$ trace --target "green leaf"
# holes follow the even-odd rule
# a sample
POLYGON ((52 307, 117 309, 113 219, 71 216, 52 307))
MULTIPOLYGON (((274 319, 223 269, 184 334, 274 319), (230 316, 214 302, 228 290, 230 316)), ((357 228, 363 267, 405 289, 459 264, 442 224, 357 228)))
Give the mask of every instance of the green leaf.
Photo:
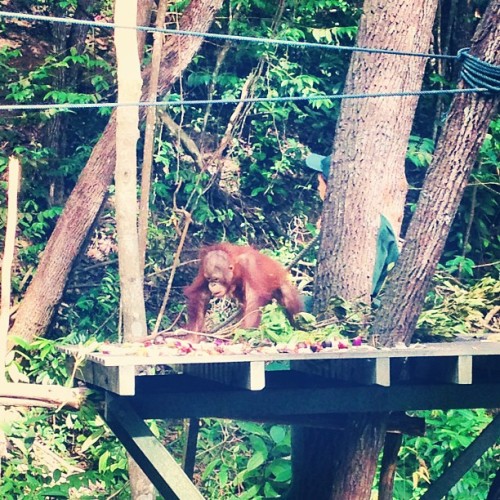
POLYGON ((251 471, 256 469, 262 465, 265 461, 267 457, 267 453, 265 454, 259 451, 257 451, 249 460, 247 463, 246 468, 247 471, 251 471))
POLYGON ((240 421, 242 422, 238 422, 238 427, 242 430, 248 433, 257 435, 265 437, 267 437, 267 433, 262 425, 251 422, 246 422, 240 421))
POLYGON ((100 473, 105 472, 108 467, 108 461, 111 455, 109 450, 106 450, 99 458, 98 465, 98 469, 100 473))
POLYGON ((266 482, 264 486, 264 492, 265 498, 279 498, 281 495, 275 491, 272 485, 268 482, 266 482))
POLYGON ((277 444, 281 443, 285 438, 286 436, 286 429, 282 426, 273 426, 270 430, 270 435, 274 442, 277 444))
POLYGON ((84 442, 81 447, 81 453, 83 453, 93 446, 105 433, 105 429, 102 427, 88 437, 84 442))
POLYGON ((238 497, 239 500, 257 500, 263 497, 257 495, 260 489, 260 485, 253 485, 248 489, 241 493, 238 497))
POLYGON ((260 437, 259 436, 251 435, 249 438, 251 446, 252 449, 261 453, 265 458, 263 459, 267 459, 268 453, 268 448, 265 441, 260 437))
POLYGON ((266 468, 267 475, 272 474, 274 477, 275 481, 285 483, 283 482, 288 482, 291 478, 291 461, 280 458, 272 461, 266 468))

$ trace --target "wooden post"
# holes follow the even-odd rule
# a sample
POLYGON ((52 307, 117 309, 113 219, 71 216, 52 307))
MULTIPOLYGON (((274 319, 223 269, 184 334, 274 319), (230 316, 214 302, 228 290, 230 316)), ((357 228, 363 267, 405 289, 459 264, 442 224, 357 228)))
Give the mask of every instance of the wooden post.
POLYGON ((1 284, 0 325, 0 383, 5 383, 5 359, 7 348, 7 339, 9 327, 10 313, 11 287, 11 273, 14 253, 15 241, 15 236, 17 224, 17 194, 19 190, 20 174, 20 164, 18 159, 13 156, 9 158, 8 173, 8 203, 6 233, 4 251, 2 263, 1 284))

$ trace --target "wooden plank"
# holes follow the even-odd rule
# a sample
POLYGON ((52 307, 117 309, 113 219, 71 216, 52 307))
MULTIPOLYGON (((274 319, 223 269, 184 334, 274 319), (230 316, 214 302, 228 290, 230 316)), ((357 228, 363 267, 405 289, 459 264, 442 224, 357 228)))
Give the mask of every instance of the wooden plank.
POLYGON ((456 357, 455 368, 452 378, 452 382, 458 384, 472 384, 472 378, 473 358, 470 354, 456 357))
POLYGON ((492 421, 482 432, 462 453, 443 473, 438 479, 431 484, 426 493, 421 496, 419 500, 439 500, 446 496, 452 488, 477 461, 490 447, 494 446, 500 435, 500 414, 497 414, 492 421))
MULTIPOLYGON (((87 361, 77 367, 75 374, 76 378, 84 382, 112 392, 119 395, 130 396, 135 394, 135 366, 107 367, 87 361)), ((75 363, 74 359, 69 358, 67 364, 69 370, 73 371, 75 363)))
POLYGON ((253 361, 255 362, 243 363, 221 364, 185 365, 183 369, 185 373, 191 375, 218 382, 223 384, 255 391, 262 390, 265 386, 265 361, 253 361))
POLYGON ((350 360, 341 359, 333 360, 303 361, 292 361, 290 364, 291 369, 302 372, 335 380, 347 382, 358 383, 366 385, 373 385, 390 386, 390 360, 386 357, 381 358, 350 360))
POLYGON ((110 428, 151 481, 165 499, 173 499, 190 500, 203 499, 203 497, 171 455, 162 444, 152 433, 149 428, 134 410, 127 398, 112 396, 107 393, 105 419, 110 428))
POLYGON ((126 355, 104 354, 98 352, 86 353, 78 346, 57 346, 60 351, 72 356, 76 356, 84 354, 86 359, 105 366, 168 365, 207 364, 214 364, 259 361, 280 361, 293 360, 312 361, 330 359, 365 359, 388 358, 429 358, 438 357, 442 358, 466 355, 487 357, 500 355, 500 342, 493 342, 481 341, 479 342, 463 342, 439 344, 417 344, 402 348, 389 348, 377 349, 369 347, 354 347, 349 349, 326 351, 307 354, 285 353, 254 353, 235 355, 228 354, 214 355, 159 355, 153 350, 144 349, 145 355, 126 355))

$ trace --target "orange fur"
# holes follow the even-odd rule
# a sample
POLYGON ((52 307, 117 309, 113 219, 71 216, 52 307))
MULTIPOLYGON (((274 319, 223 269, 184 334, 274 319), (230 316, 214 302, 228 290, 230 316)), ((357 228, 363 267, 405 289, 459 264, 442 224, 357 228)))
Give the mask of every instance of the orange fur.
POLYGON ((255 328, 259 326, 261 318, 260 308, 268 304, 275 298, 285 309, 291 318, 303 309, 302 302, 297 288, 291 283, 288 271, 279 263, 250 246, 240 246, 228 243, 222 243, 203 248, 200 252, 201 265, 198 274, 192 284, 185 288, 184 293, 188 300, 188 324, 186 329, 199 332, 203 330, 205 317, 211 295, 209 287, 209 283, 214 279, 218 280, 218 290, 225 288, 226 294, 234 297, 243 305, 242 328, 255 328))

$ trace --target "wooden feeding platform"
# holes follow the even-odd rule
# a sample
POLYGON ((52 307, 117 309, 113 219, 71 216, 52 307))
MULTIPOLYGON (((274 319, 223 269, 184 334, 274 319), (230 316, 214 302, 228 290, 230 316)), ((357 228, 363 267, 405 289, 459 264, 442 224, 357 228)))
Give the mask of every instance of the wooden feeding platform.
MULTIPOLYGON (((205 354, 198 351, 183 355, 164 354, 161 349, 149 348, 123 353, 118 348, 111 353, 87 352, 81 346, 59 346, 60 350, 78 361, 75 377, 106 393, 104 416, 110 427, 147 474, 165 498, 201 498, 198 491, 164 448, 153 436, 143 420, 150 419, 187 418, 195 420, 202 417, 226 418, 330 428, 342 426, 342 414, 361 412, 391 412, 395 418, 387 431, 418 433, 423 431, 406 419, 404 412, 411 410, 469 408, 500 408, 500 342, 478 341, 463 341, 454 343, 420 344, 397 348, 350 347, 346 349, 326 349, 319 352, 277 352, 252 350, 246 353, 205 354)), ((495 428, 484 446, 492 446, 500 433, 500 418, 495 428)))

